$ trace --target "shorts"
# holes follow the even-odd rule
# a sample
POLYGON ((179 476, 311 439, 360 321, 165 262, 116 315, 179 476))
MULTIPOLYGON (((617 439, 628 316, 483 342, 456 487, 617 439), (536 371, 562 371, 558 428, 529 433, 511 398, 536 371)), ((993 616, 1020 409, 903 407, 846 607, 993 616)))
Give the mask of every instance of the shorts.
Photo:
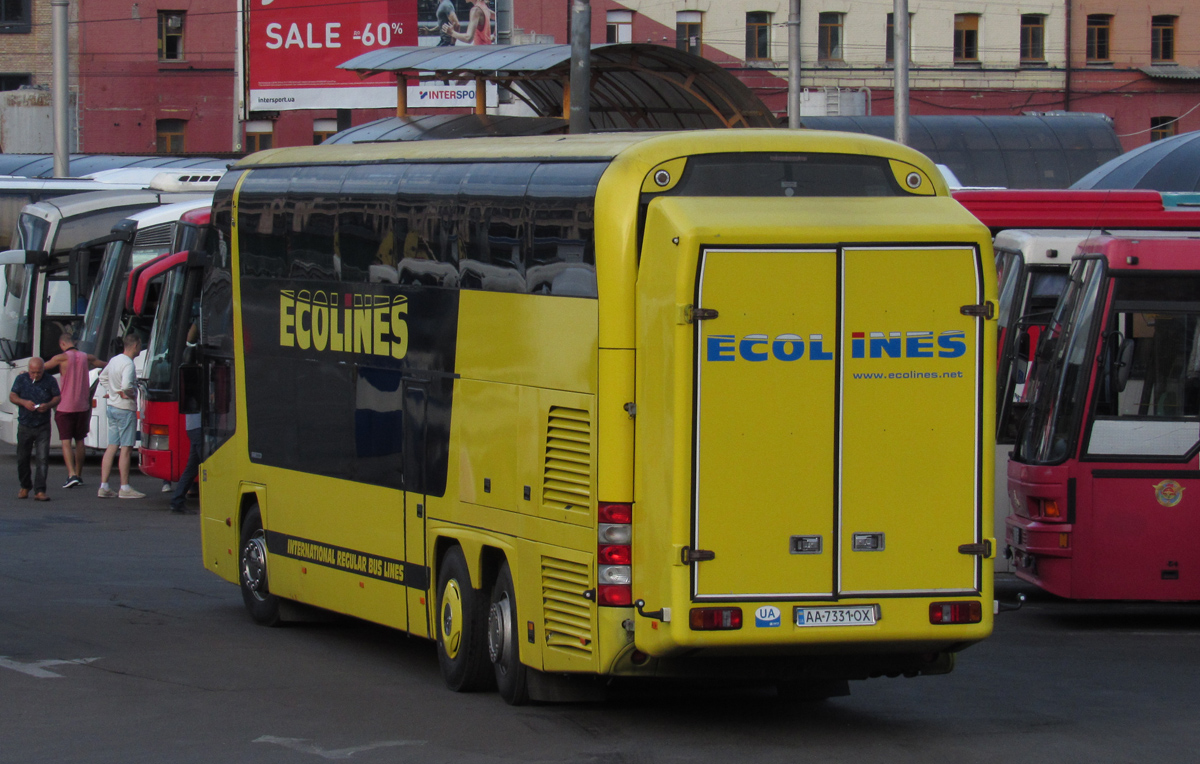
POLYGON ((60 438, 64 442, 72 440, 83 441, 90 431, 91 410, 86 410, 75 412, 64 412, 56 409, 54 418, 56 423, 60 438))
POLYGON ((135 445, 136 429, 136 413, 132 410, 118 409, 109 405, 107 409, 108 425, 108 444, 124 447, 131 447, 135 445))

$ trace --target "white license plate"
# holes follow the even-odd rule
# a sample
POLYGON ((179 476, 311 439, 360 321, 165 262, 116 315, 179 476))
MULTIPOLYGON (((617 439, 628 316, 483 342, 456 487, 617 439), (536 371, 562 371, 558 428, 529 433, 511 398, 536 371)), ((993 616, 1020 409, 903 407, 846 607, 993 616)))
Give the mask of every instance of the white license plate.
POLYGON ((863 626, 876 624, 878 615, 878 605, 859 605, 850 606, 795 607, 794 612, 794 619, 796 627, 845 626, 863 626))

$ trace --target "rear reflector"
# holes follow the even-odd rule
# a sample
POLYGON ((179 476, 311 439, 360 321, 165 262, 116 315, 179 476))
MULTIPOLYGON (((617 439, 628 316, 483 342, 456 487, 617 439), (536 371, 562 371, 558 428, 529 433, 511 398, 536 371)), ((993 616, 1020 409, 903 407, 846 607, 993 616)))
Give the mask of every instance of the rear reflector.
POLYGON ((742 622, 742 612, 740 607, 707 607, 690 609, 690 626, 692 630, 736 630, 741 628, 742 622))
POLYGON ((632 605, 631 585, 606 585, 602 584, 597 587, 597 601, 599 605, 608 606, 612 606, 627 607, 632 605))
POLYGON ((979 623, 982 619, 982 604, 978 601, 957 601, 953 602, 934 602, 929 605, 929 619, 931 624, 960 624, 979 623))

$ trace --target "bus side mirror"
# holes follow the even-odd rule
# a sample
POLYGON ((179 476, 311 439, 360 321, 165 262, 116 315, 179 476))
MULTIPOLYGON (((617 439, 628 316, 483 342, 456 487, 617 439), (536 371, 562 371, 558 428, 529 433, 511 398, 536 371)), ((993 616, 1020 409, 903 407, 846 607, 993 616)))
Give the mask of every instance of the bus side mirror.
POLYGON ((197 364, 181 365, 179 372, 180 411, 184 414, 197 414, 202 412, 203 390, 204 380, 203 367, 197 364))
POLYGON ((49 255, 47 252, 38 250, 25 250, 16 249, 0 252, 0 266, 13 265, 30 265, 43 266, 49 261, 49 255))
POLYGON ((1118 393, 1123 392, 1130 377, 1135 349, 1135 340, 1130 337, 1122 341, 1118 351, 1116 364, 1113 370, 1113 388, 1118 393))
POLYGON ((1027 327, 1021 327, 1016 338, 1015 356, 1022 361, 1029 361, 1031 349, 1031 340, 1030 333, 1027 327))

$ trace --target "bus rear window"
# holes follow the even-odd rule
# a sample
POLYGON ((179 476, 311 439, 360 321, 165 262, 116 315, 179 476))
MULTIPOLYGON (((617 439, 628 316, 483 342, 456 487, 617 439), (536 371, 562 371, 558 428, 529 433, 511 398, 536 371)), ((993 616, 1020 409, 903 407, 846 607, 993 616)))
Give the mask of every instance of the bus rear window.
POLYGON ((693 197, 871 197, 904 195, 895 179, 887 159, 880 157, 817 153, 810 154, 726 153, 693 156, 689 158, 683 176, 672 194, 693 197))

